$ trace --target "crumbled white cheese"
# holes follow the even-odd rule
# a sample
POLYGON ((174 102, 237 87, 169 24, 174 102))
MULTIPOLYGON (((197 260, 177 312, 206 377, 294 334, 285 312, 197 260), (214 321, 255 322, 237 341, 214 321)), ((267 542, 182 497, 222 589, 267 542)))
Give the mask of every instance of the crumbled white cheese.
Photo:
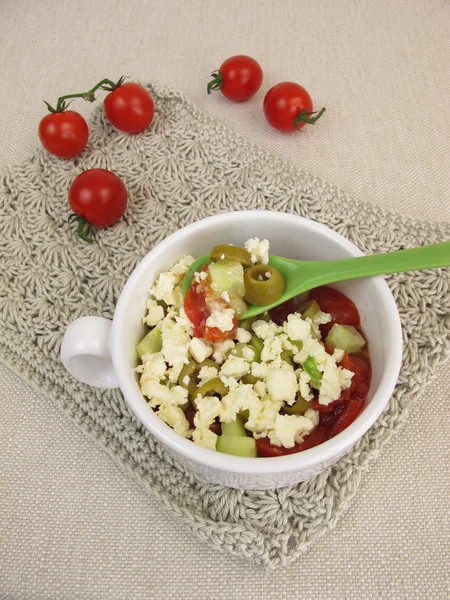
POLYGON ((262 339, 266 339, 266 338, 274 336, 282 332, 282 328, 277 325, 271 321, 267 322, 263 320, 256 320, 252 325, 252 329, 257 336, 262 339))
POLYGON ((314 426, 317 426, 319 423, 319 412, 312 409, 307 409, 304 414, 305 417, 311 420, 314 426))
POLYGON ((261 353, 261 360, 264 362, 272 361, 276 359, 280 355, 282 351, 282 343, 279 338, 274 336, 270 336, 264 340, 264 345, 263 349, 261 353))
POLYGON ((269 242, 267 239, 261 240, 257 237, 251 238, 245 242, 244 246, 251 256, 252 263, 261 263, 267 265, 269 261, 269 242))
POLYGON ((228 388, 228 390, 236 389, 240 384, 237 379, 233 377, 229 377, 224 375, 220 375, 220 379, 224 385, 228 388))
POLYGON ((302 319, 298 313, 288 314, 287 321, 286 320, 283 325, 283 328, 285 332, 290 339, 294 341, 302 341, 306 340, 310 336, 311 328, 310 324, 306 321, 302 319))
POLYGON ((174 273, 166 272, 160 274, 157 280, 154 285, 149 292, 158 300, 163 301, 168 305, 176 305, 176 297, 174 293, 174 288, 178 285, 179 279, 174 273))
POLYGON ((192 432, 189 427, 189 423, 185 416, 184 412, 179 406, 173 405, 162 405, 159 409, 157 414, 163 421, 171 427, 179 434, 184 437, 191 438, 192 432))
POLYGON ((304 370, 300 370, 299 377, 299 391, 301 396, 307 401, 311 401, 313 398, 313 394, 309 385, 311 379, 309 375, 304 370))
POLYGON ((250 367, 249 363, 243 358, 238 357, 234 356, 230 356, 224 363, 221 368, 220 374, 226 377, 232 377, 239 378, 248 373, 249 373, 250 367))
POLYGON ((241 343, 249 343, 251 340, 251 333, 245 329, 238 326, 236 334, 236 339, 241 343))
POLYGON ((244 346, 242 350, 242 355, 244 359, 250 362, 252 362, 255 358, 255 351, 252 347, 248 346, 244 346))
POLYGON ((224 332, 231 331, 234 326, 234 321, 235 313, 233 309, 229 308, 218 311, 215 311, 207 318, 206 323, 206 327, 215 327, 224 332))
POLYGON ((327 405, 340 398, 341 390, 350 387, 353 373, 346 369, 337 366, 334 357, 328 355, 322 377, 318 400, 320 404, 327 405))
POLYGON ((187 256, 182 257, 178 262, 169 269, 169 272, 174 274, 179 277, 183 276, 194 261, 193 257, 189 255, 185 255, 187 256))
POLYGON ((274 401, 269 397, 264 397, 254 409, 249 411, 250 413, 248 421, 246 423, 246 428, 254 433, 256 437, 266 437, 269 431, 275 427, 276 417, 280 410, 283 403, 274 401))
POLYGON ((188 400, 188 393, 186 389, 180 386, 175 386, 169 389, 168 385, 164 385, 155 380, 147 380, 141 384, 142 393, 149 399, 149 405, 153 408, 162 405, 184 405, 188 400))
POLYGON ((190 382, 190 377, 189 375, 185 375, 185 376, 182 380, 182 382, 184 386, 188 386, 190 382))
POLYGON ((265 382, 263 381, 257 381, 254 385, 254 389, 260 398, 264 398, 267 394, 267 386, 265 382))
POLYGON ((214 361, 221 365, 225 360, 227 353, 233 349, 236 343, 232 340, 223 340, 225 341, 213 344, 213 357, 214 361))
POLYGON ((230 297, 228 292, 226 291, 225 291, 221 293, 221 297, 225 302, 230 303, 230 297))
POLYGON ((203 362, 207 358, 211 355, 212 349, 210 345, 204 342, 200 339, 195 337, 190 340, 189 346, 189 350, 192 357, 199 363, 203 362))
POLYGON ((149 305, 146 317, 143 318, 143 323, 151 327, 156 326, 164 317, 164 311, 163 307, 158 305, 150 306, 149 305))
POLYGON ((249 410, 251 415, 254 412, 259 410, 260 400, 258 396, 254 390, 252 385, 248 384, 242 384, 231 390, 223 397, 221 402, 222 410, 220 416, 220 420, 227 423, 235 420, 238 412, 245 410, 249 410))
POLYGON ((162 353, 158 352, 159 353, 147 354, 142 355, 143 366, 142 373, 140 380, 141 384, 147 381, 153 380, 160 381, 165 378, 167 369, 165 361, 162 353))
POLYGON ((200 370, 198 376, 200 381, 199 382, 200 387, 202 385, 208 381, 218 376, 218 370, 213 366, 203 366, 200 370))
POLYGON ((265 379, 269 371, 269 366, 265 363, 263 363, 253 362, 251 366, 251 374, 255 377, 259 379, 265 379))
POLYGON ((275 421, 275 428, 269 432, 268 436, 272 444, 289 448, 294 447, 295 443, 302 441, 304 435, 310 432, 314 427, 312 420, 304 416, 294 415, 285 415, 277 414, 275 421))
POLYGON ((180 367, 188 362, 188 354, 191 337, 182 324, 173 320, 170 315, 167 315, 161 323, 162 349, 162 353, 167 363, 171 366, 176 366, 180 367))
POLYGON ((270 367, 266 379, 268 393, 274 401, 284 401, 291 405, 295 401, 298 385, 296 376, 292 367, 287 367, 280 370, 276 370, 270 367))
POLYGON ((344 350, 339 349, 335 348, 333 354, 333 358, 335 359, 336 363, 339 363, 343 358, 345 354, 344 350))
POLYGON ((208 428, 196 428, 192 433, 192 439, 196 444, 208 449, 216 451, 216 446, 218 435, 213 432, 208 428))

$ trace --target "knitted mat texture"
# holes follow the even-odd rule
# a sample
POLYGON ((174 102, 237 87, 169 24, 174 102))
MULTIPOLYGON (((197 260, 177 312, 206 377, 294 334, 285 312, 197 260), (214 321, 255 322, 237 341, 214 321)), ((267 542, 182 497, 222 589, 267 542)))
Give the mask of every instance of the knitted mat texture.
POLYGON ((182 226, 220 212, 245 209, 265 209, 297 214, 324 223, 370 254, 396 250, 450 239, 450 225, 420 222, 350 198, 347 194, 259 149, 206 116, 181 94, 155 85, 147 86, 155 101, 155 121, 145 134, 130 136, 112 129, 99 106, 93 113, 88 147, 78 159, 60 161, 40 149, 21 165, 0 172, 0 360, 53 399, 78 427, 97 440, 113 458, 196 534, 217 548, 273 569, 292 562, 334 526, 358 490, 365 469, 402 423, 437 369, 450 357, 450 302, 448 269, 441 269, 388 276, 387 281, 399 307, 403 328, 404 355, 400 379, 390 403, 375 425, 337 464, 310 481, 275 491, 240 491, 199 481, 167 454, 130 412, 119 390, 96 390, 74 380, 58 360, 61 339, 69 323, 82 315, 101 315, 111 319, 119 295, 132 270, 154 245, 182 226), (68 189, 75 176, 89 168, 108 168, 123 178, 129 193, 129 204, 124 219, 111 228, 97 231, 92 246, 78 240, 73 225, 69 225, 68 189))

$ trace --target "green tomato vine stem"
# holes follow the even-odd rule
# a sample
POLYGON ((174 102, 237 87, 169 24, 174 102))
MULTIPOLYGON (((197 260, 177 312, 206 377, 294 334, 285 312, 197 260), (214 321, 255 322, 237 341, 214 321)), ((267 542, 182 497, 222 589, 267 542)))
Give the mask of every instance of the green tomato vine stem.
POLYGON ((74 213, 69 216, 68 221, 69 223, 76 222, 78 223, 77 233, 80 238, 86 242, 92 244, 93 242, 92 236, 93 232, 93 228, 91 224, 85 219, 79 215, 74 213))
POLYGON ((95 102, 95 92, 100 89, 110 92, 121 86, 123 84, 125 77, 121 76, 116 83, 107 78, 103 79, 92 88, 86 92, 64 95, 58 98, 56 108, 53 108, 48 102, 44 101, 48 109, 52 113, 56 113, 65 111, 70 103, 65 101, 77 98, 81 98, 86 101, 91 102, 95 102))
POLYGON ((294 125, 298 129, 301 123, 311 124, 315 124, 318 119, 322 116, 326 109, 323 107, 320 111, 310 112, 303 110, 298 114, 294 120, 294 125))

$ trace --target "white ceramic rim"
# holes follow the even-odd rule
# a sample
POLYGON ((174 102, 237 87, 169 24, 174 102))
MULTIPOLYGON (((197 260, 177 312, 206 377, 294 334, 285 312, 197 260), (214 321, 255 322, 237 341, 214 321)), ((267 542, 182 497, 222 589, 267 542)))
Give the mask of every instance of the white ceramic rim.
POLYGON ((377 391, 367 406, 352 424, 335 437, 315 447, 299 453, 279 457, 261 458, 243 458, 220 453, 204 448, 181 436, 163 422, 146 403, 142 402, 143 396, 133 388, 130 371, 125 359, 121 352, 122 346, 120 340, 123 333, 122 321, 135 286, 153 260, 164 252, 177 239, 194 230, 199 234, 217 220, 233 222, 238 215, 255 216, 265 213, 282 225, 285 220, 296 220, 305 227, 324 233, 344 246, 355 256, 364 255, 353 243, 324 225, 303 217, 286 213, 257 210, 222 213, 206 218, 186 226, 167 237, 150 251, 136 267, 124 286, 116 307, 113 321, 111 350, 114 367, 121 389, 130 408, 143 425, 161 442, 185 458, 215 470, 252 475, 272 475, 302 471, 324 462, 331 461, 354 445, 377 420, 390 398, 397 382, 402 360, 402 331, 397 306, 388 286, 382 277, 372 278, 386 304, 390 320, 386 325, 392 333, 393 344, 387 349, 388 354, 386 362, 388 366, 384 373, 377 391))

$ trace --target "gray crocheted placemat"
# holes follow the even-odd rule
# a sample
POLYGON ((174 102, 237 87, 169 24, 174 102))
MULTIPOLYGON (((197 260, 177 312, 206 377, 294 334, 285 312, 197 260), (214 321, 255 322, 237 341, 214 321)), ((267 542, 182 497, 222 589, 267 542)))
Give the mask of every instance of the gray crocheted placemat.
POLYGON ((450 315, 448 270, 437 270, 391 276, 388 281, 399 307, 403 325, 404 357, 399 383, 386 411, 358 444, 339 463, 311 481, 276 491, 239 491, 200 482, 175 463, 131 415, 119 390, 99 391, 74 381, 59 362, 59 347, 63 333, 72 320, 83 315, 102 315, 111 319, 117 299, 129 274, 150 248, 176 229, 203 217, 233 209, 267 209, 294 213, 323 222, 346 237, 369 254, 450 239, 450 225, 423 223, 353 200, 341 191, 288 165, 245 141, 206 116, 181 95, 164 88, 149 86, 157 107, 153 126, 145 135, 131 136, 114 131, 104 118, 100 108, 94 111, 88 148, 79 159, 64 161, 53 158, 41 151, 19 166, 0 173, 0 359, 55 401, 79 427, 95 439, 153 495, 157 497, 195 533, 217 548, 273 568, 293 561, 336 522, 357 491, 364 469, 403 421, 439 365, 450 356, 450 315), (124 221, 96 234, 96 243, 90 246, 78 240, 68 222, 67 190, 77 173, 95 167, 111 169, 123 179, 131 196, 124 221))

